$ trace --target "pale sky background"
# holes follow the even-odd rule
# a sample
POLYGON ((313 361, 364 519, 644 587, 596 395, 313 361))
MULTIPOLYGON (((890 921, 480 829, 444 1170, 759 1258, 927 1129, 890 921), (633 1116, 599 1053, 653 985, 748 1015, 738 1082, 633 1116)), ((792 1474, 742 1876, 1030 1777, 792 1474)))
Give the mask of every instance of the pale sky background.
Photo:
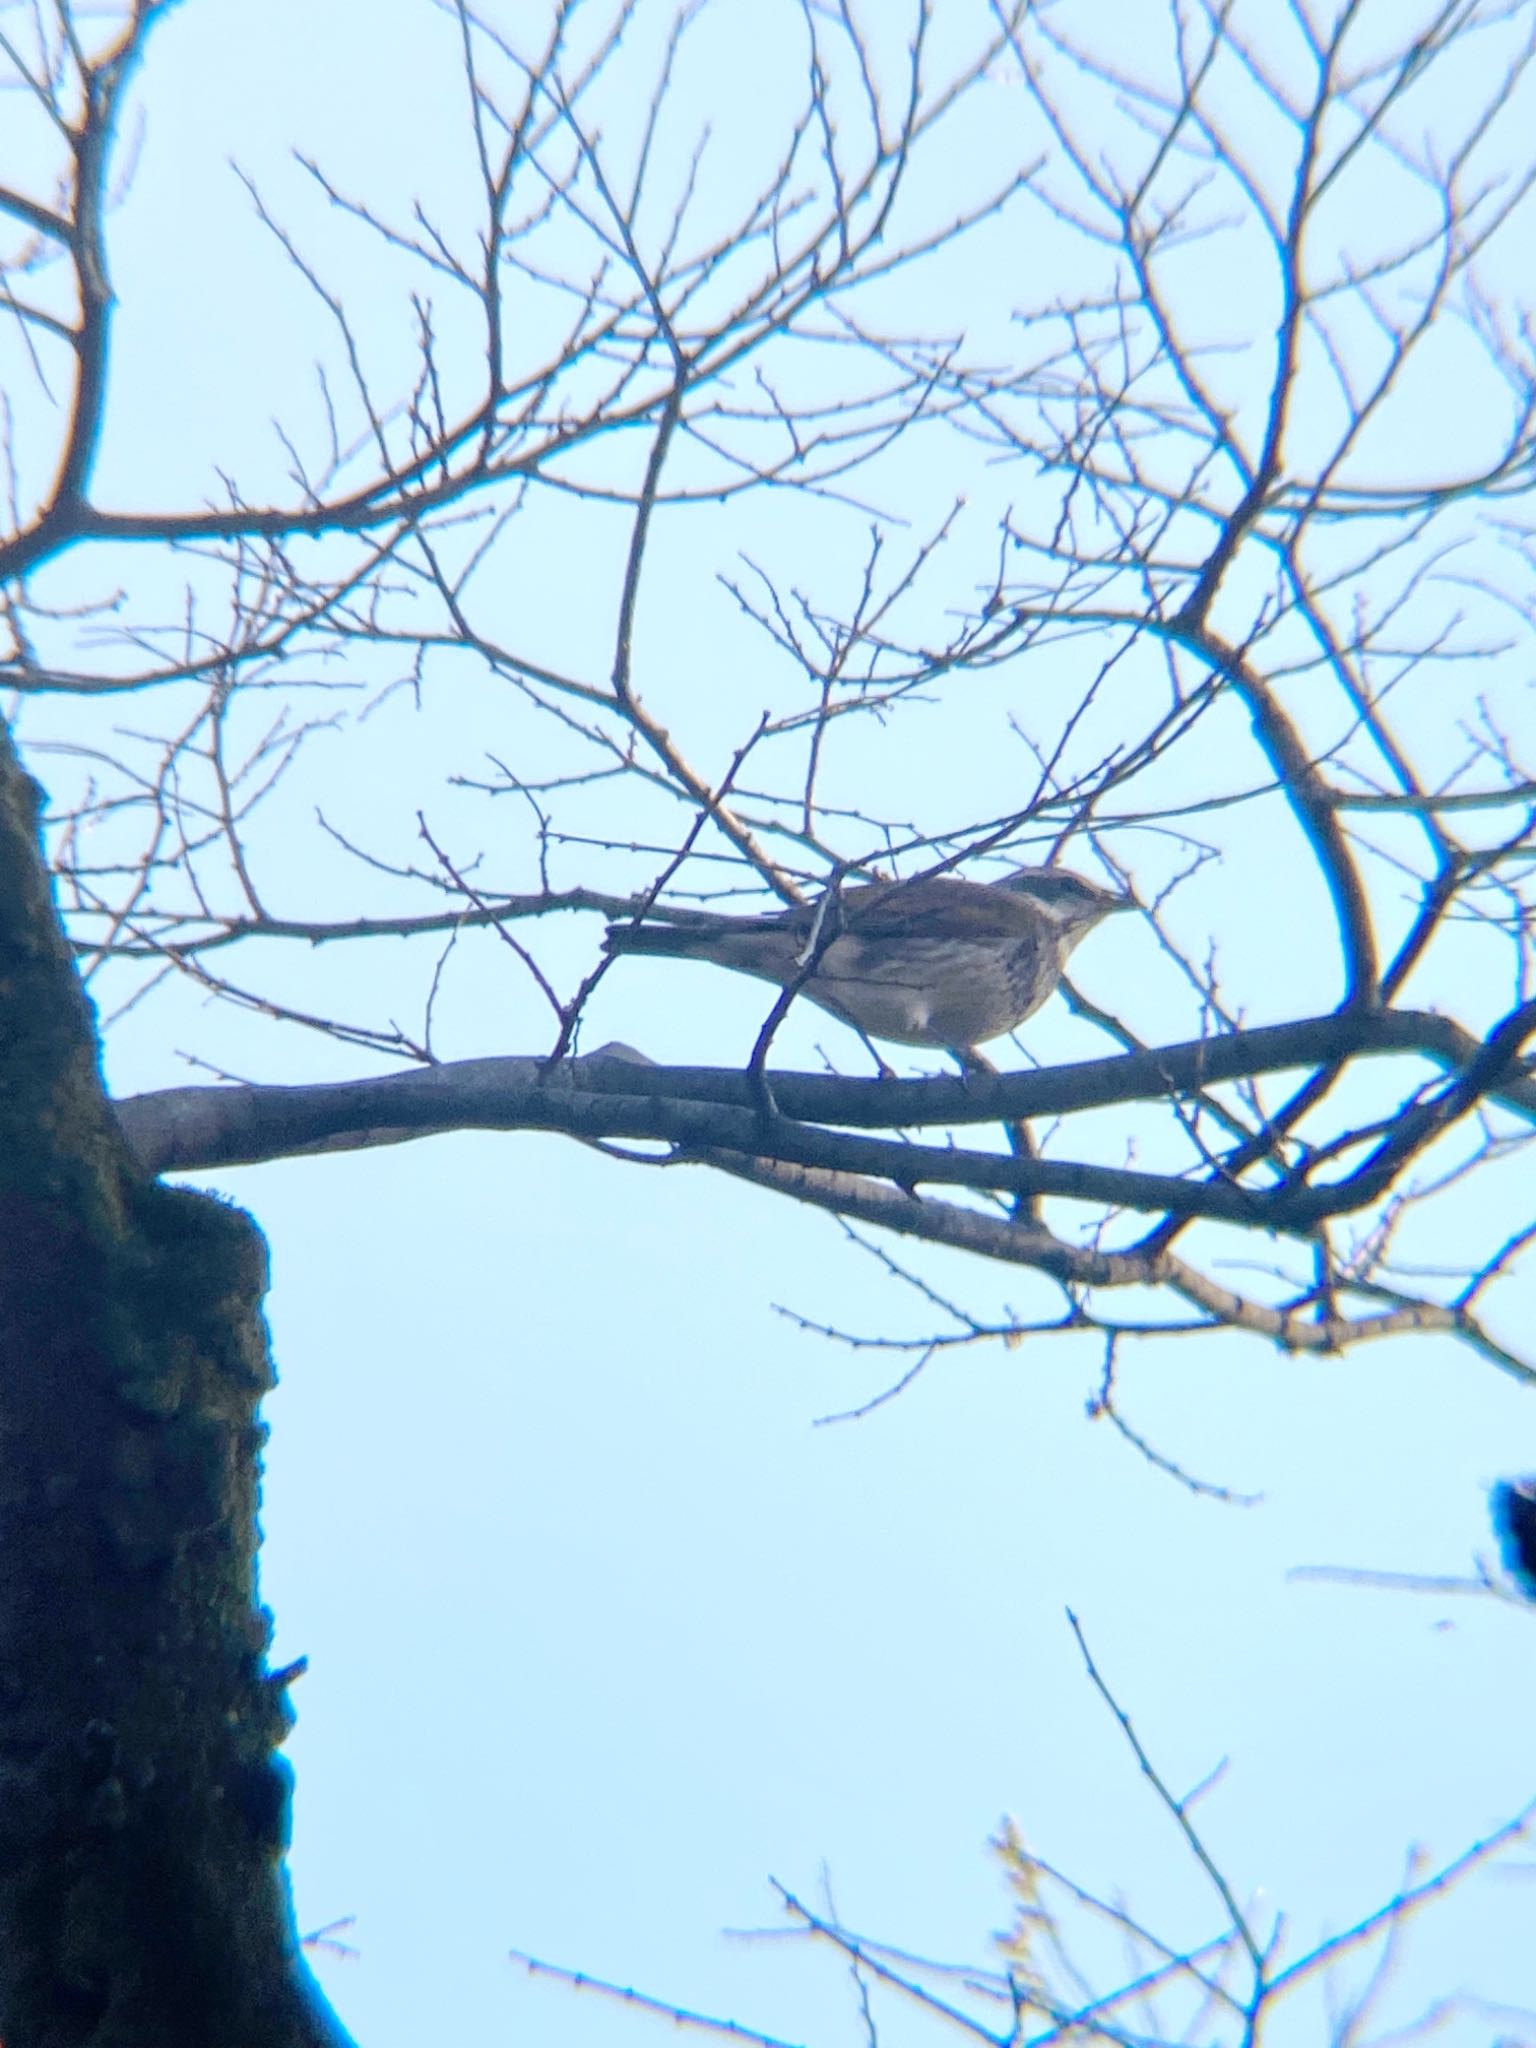
MULTIPOLYGON (((1069 1606, 1168 1782, 1185 1791, 1227 1761, 1200 1817, 1238 1896, 1287 1919, 1293 1952, 1379 1906, 1402 1878, 1411 1846, 1447 1859, 1529 1798, 1536 1613, 1509 1603, 1288 1579, 1298 1563, 1465 1575, 1489 1553, 1487 1484, 1536 1462, 1530 1398, 1487 1363, 1434 1339, 1300 1361, 1226 1335, 1129 1354, 1121 1394, 1133 1423, 1191 1472, 1263 1501, 1248 1510, 1194 1498, 1083 1413, 1101 1367, 1093 1339, 956 1351, 862 1422, 816 1426, 888 1385, 901 1366, 806 1333, 775 1309, 870 1334, 923 1332, 936 1318, 824 1218, 698 1171, 630 1168, 548 1136, 463 1136, 356 1156, 223 1172, 204 1181, 252 1210, 272 1245, 274 1356, 262 1571, 280 1662, 299 1657, 295 1886, 302 1927, 348 1918, 353 1957, 316 1956, 323 1985, 366 2048, 438 2040, 643 2041, 657 2023, 524 1975, 511 1948, 799 2041, 862 2039, 855 1993, 834 1960, 721 1932, 781 1924, 769 1877, 819 1903, 826 1878, 849 1925, 924 1955, 989 1968, 1008 1902, 986 1842, 1004 1814, 1081 1883, 1121 1894, 1172 1943, 1208 1939, 1222 1921, 1084 1672, 1065 1618, 1069 1606)), ((368 243, 314 205, 285 155, 295 145, 384 211, 417 195, 447 211, 466 162, 452 20, 424 5, 187 0, 151 40, 135 178, 115 221, 119 385, 97 483, 104 502, 196 503, 223 464, 255 499, 284 475, 269 419, 315 424, 312 316, 227 164, 238 160, 347 291, 383 385, 409 361, 409 307, 368 243)), ((490 687, 454 669, 429 724, 402 694, 364 727, 319 742, 258 838, 281 911, 359 912, 356 869, 314 865, 311 807, 410 853, 416 807, 487 855, 493 886, 532 885, 526 816, 445 789, 521 731, 490 687)), ((771 495, 666 527, 638 644, 641 673, 718 770, 744 715, 782 688, 772 651, 713 580, 745 550, 795 569, 854 529, 771 495)), ((1426 1920, 1381 2017, 1403 2021, 1454 1992, 1536 2006, 1536 1864, 1521 1853, 1426 1920)), ((291 1081, 377 1070, 359 1055, 169 991, 112 1027, 107 1073, 116 1094, 194 1079, 189 1051, 250 1078, 291 1081)), ((603 984, 583 1042, 622 1038, 661 1060, 741 1062, 767 1006, 754 984, 682 966, 629 962, 603 984)), ((613 540, 555 522, 510 557, 505 607, 570 666, 604 670, 613 540)), ((726 0, 687 84, 745 164, 772 158, 774 91, 794 74, 793 11, 726 0)), ((1260 990, 1275 947, 1305 948, 1312 914, 1282 838, 1203 876, 1183 914, 1220 934, 1232 987, 1260 990)), ((549 1024, 509 954, 482 938, 454 954, 438 1020, 442 1055, 544 1050, 549 1024)), ((434 953, 399 947, 286 956, 277 970, 307 1007, 413 1017, 434 953)), ((881 767, 892 802, 952 775, 951 818, 980 814, 963 725, 945 709, 881 767)), ((1140 977, 1171 1038, 1189 1028, 1147 933, 1113 929, 1086 943, 1075 971, 1090 996, 1140 977)), ((1035 1299, 1028 1280, 929 1252, 911 1263, 979 1314, 1035 1299)), ((1017 146, 1006 71, 978 99, 955 190, 1017 146)), ((1501 1237, 1529 1208, 1527 1163, 1468 1197, 1467 1232, 1501 1237)), ((112 565, 132 617, 171 613, 181 577, 128 550, 112 565)), ((785 1065, 858 1060, 853 1043, 815 1012, 791 1018, 776 1047, 785 1065)), ((540 960, 568 988, 596 956, 596 919, 539 931, 540 960)), ((1056 1003, 1025 1034, 1043 1061, 1106 1049, 1056 1003)), ((976 330, 1007 314, 1009 281, 967 256, 949 281, 976 287, 976 330)), ((1483 2009, 1438 2039, 1536 2041, 1532 2022, 1483 2009)), ((74 711, 74 735, 149 724, 151 707, 126 700, 74 711)), ((1494 1321, 1511 1334, 1532 1326, 1530 1281, 1506 1283, 1494 1321)), ((1461 985, 1423 991, 1475 1025, 1497 996, 1461 985)), ((1003 672, 967 701, 979 726, 1020 682, 1003 672)), ((1001 492, 974 450, 947 457, 972 490, 1001 492)), ((928 2037, 906 2011, 884 2008, 887 2044, 928 2037)), ((1483 429, 1441 394, 1446 445, 1483 429)), ((1275 2038, 1327 2038, 1315 2005, 1275 2038)), ((1061 654, 1046 689, 1104 653, 1061 654)), ((71 770, 39 753, 36 772, 60 788, 71 770)), ((23 738, 67 723, 41 706, 23 738)))

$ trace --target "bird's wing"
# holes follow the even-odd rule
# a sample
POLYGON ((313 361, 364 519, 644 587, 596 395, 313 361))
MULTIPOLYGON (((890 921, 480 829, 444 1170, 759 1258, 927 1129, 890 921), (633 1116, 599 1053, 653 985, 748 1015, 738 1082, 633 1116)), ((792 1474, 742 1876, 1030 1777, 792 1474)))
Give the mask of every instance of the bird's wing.
POLYGON ((915 932, 976 939, 1021 937, 1039 932, 1042 914, 1026 897, 1008 889, 944 875, 902 883, 861 884, 842 892, 840 912, 842 926, 867 939, 897 938, 915 932))
POLYGON ((838 889, 834 901, 792 905, 773 913, 713 918, 699 924, 670 924, 663 913, 655 913, 639 925, 615 924, 608 928, 609 950, 671 950, 769 934, 789 934, 800 944, 842 931, 856 932, 861 939, 876 942, 919 935, 1009 939, 1038 934, 1043 915, 1027 897, 1005 886, 976 883, 948 875, 915 880, 849 884, 838 889))

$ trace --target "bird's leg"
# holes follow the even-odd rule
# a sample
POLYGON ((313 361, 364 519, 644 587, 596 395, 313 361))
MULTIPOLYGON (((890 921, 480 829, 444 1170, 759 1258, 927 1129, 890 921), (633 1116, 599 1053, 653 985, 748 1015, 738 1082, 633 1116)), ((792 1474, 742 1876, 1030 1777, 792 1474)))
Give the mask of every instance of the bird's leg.
POLYGON ((878 1080, 893 1080, 897 1078, 896 1071, 886 1062, 869 1035, 856 1025, 855 1031, 869 1053, 876 1066, 878 1080))

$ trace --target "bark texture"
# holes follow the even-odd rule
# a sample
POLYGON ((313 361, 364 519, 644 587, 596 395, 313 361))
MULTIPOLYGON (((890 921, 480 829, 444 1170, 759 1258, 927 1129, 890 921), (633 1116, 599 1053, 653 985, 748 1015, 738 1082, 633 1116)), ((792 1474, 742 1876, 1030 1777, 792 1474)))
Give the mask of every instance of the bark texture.
POLYGON ((290 1774, 276 1752, 289 1724, 285 1677, 266 1670, 269 1617, 255 1599, 261 1396, 272 1379, 261 1307, 266 1277, 265 1247, 250 1218, 213 1198, 154 1185, 127 1154, 101 1088, 93 1019, 58 925, 38 844, 38 797, 0 727, 0 2036, 8 2048, 201 2048, 333 2043, 344 2038, 316 1994, 297 1944, 282 1866, 289 1828, 290 1774))

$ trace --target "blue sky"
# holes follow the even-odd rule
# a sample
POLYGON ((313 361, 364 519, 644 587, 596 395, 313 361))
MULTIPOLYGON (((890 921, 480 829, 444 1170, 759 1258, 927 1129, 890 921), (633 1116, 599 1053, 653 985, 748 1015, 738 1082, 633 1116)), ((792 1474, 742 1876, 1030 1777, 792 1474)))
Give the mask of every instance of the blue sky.
MULTIPOLYGON (((823 1425, 894 1379, 901 1362, 824 1340, 779 1311, 869 1334, 927 1330, 934 1313, 824 1218, 693 1170, 624 1165, 547 1136, 468 1136, 207 1177, 256 1216, 272 1245, 275 1354, 262 1568, 281 1661, 299 1656, 295 1890, 304 1927, 347 1918, 352 1957, 316 1956, 324 1987, 369 2047, 534 2029, 552 2043, 634 2039, 653 2023, 514 1968, 512 1948, 800 2041, 856 2038, 855 1996, 833 1961, 721 1931, 783 1924, 768 1879, 815 1897, 827 1879, 849 1924, 926 1955, 988 1966, 1007 1898, 986 1842, 1004 1814, 1082 1883, 1123 1892, 1175 1942, 1208 1938, 1221 1919, 1082 1668, 1068 1607, 1171 1785, 1186 1790, 1227 1761, 1200 1814, 1235 1890, 1306 1944, 1374 1909, 1401 1879, 1411 1844, 1448 1858, 1528 1797, 1533 1615, 1515 1604, 1288 1577, 1298 1563, 1456 1576, 1487 1552, 1486 1485, 1536 1460, 1527 1394, 1493 1367, 1437 1339, 1380 1345, 1343 1359, 1287 1359, 1234 1336, 1142 1347, 1122 1367, 1125 1411, 1165 1455, 1260 1506, 1196 1499, 1083 1412, 1101 1369, 1091 1337, 953 1351, 864 1421, 823 1425)), ((247 167, 343 283, 381 383, 410 361, 402 277, 306 192, 285 152, 295 144, 385 211, 420 199, 449 217, 468 169, 451 20, 426 8, 306 7, 189 0, 156 33, 142 77, 139 166, 116 221, 119 385, 98 479, 104 500, 195 502, 222 463, 257 497, 284 474, 270 416, 316 428, 316 310, 260 233, 228 159, 247 167)), ((316 742, 255 835, 277 908, 349 915, 389 900, 382 880, 317 854, 310 807, 404 858, 420 805, 506 888, 533 882, 527 817, 449 786, 533 728, 471 664, 442 661, 419 713, 408 693, 316 742)), ((858 516, 769 495, 668 523, 639 623, 641 674, 716 772, 754 709, 796 685, 720 583, 748 553, 817 588, 856 579, 858 516)), ((1192 942, 1217 934, 1225 977, 1255 1022, 1333 999, 1312 897, 1279 818, 1203 873, 1175 910, 1192 942)), ((1023 773, 999 736, 1012 703, 1068 696, 1104 651, 1088 643, 865 738, 836 774, 875 783, 887 814, 978 815, 1023 773)), ((553 511, 514 546, 486 606, 572 672, 603 673, 621 522, 553 511)), ((117 1093, 189 1080, 185 1054, 266 1081, 365 1071, 364 1059, 171 988, 113 1026, 107 1070, 117 1093)), ((602 986, 585 1043, 620 1037, 660 1060, 743 1061, 767 1006, 754 985, 693 967, 631 962, 602 986)), ((1528 1856, 1427 1921, 1402 1968, 1400 2017, 1461 1988, 1510 2006, 1536 2004, 1528 1856)), ((797 17, 725 1, 702 37, 681 105, 713 113, 721 193, 771 155, 797 17)), ((511 958, 488 937, 455 950, 437 1016, 443 1056, 542 1050, 548 1016, 511 958)), ((286 954, 261 970, 309 1008, 414 1015, 437 952, 405 947, 286 954)), ((1090 996, 1136 991, 1150 1027, 1187 1036, 1189 1004, 1144 929, 1090 940, 1077 971, 1090 996)), ((1013 287, 987 238, 912 289, 1001 341, 1013 287)), ((944 175, 983 185, 1018 143, 1003 65, 944 175)), ((937 1252, 913 1263, 981 1315, 1043 1296, 937 1252)), ((126 613, 171 618, 186 566, 121 551, 126 613)), ((938 453, 924 487, 972 493, 979 522, 1009 488, 975 445, 938 453)), ((1508 1228, 1529 1169, 1515 1161, 1465 1197, 1458 1226, 1475 1240, 1508 1228)), ((596 958, 597 920, 540 928, 540 959, 565 988, 596 958)), ((787 1065, 858 1052, 815 1012, 790 1018, 777 1047, 787 1065)), ((1026 1033, 1044 1061, 1104 1049, 1056 1003, 1026 1033)), ((1476 1025, 1501 996, 1451 964, 1423 994, 1476 1025)), ((1426 423, 1425 461, 1488 430, 1472 396, 1426 423)), ((934 616, 975 592, 974 557, 940 562, 934 616)), ((146 706, 82 711, 73 736, 149 722, 146 706)), ((1530 1280, 1506 1283, 1494 1320, 1512 1333, 1530 1318, 1530 1280)), ((643 69, 658 10, 644 10, 617 63, 643 69)), ((1117 1160, 1136 1129, 1109 1119, 1091 1141, 1117 1160)), ((1192 285, 1204 318, 1233 294, 1230 277, 1192 285)), ((1043 231, 1019 261, 1057 257, 1062 237, 1043 231)), ((1279 2038, 1323 2039, 1310 2007, 1279 2038)), ((1157 847, 1140 844, 1144 888, 1162 879, 1157 847)), ((1486 2013, 1443 2038, 1487 2042, 1486 2013)), ((1456 718, 1422 711, 1431 749, 1456 718)), ((1245 747, 1236 719, 1210 744, 1245 747)))

